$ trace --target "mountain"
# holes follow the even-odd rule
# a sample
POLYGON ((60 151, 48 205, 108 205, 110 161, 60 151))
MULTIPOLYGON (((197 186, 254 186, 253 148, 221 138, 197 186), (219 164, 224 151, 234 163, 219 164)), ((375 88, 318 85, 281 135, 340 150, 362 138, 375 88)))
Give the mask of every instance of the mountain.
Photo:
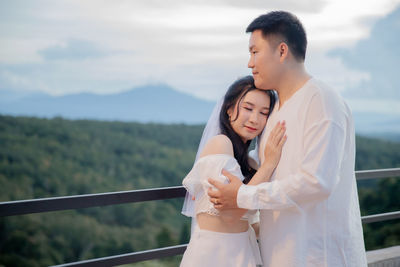
POLYGON ((387 136, 392 138, 384 138, 386 139, 390 139, 394 141, 399 139, 400 135, 400 117, 396 115, 386 114, 367 112, 353 112, 353 116, 355 125, 355 129, 358 134, 377 137, 383 137, 387 136))
POLYGON ((0 94, 0 114, 20 115, 51 118, 58 116, 70 119, 85 119, 108 120, 130 121, 147 122, 172 123, 183 123, 196 124, 206 122, 215 104, 177 91, 166 85, 150 85, 132 89, 128 91, 120 93, 106 95, 102 95, 87 93, 74 94, 56 97, 44 94, 43 93, 27 95, 19 97, 4 93, 0 94))
MULTIPOLYGON (((86 93, 74 94, 56 97, 41 93, 29 94, 21 92, 0 91, 0 114, 18 115, 51 118, 58 116, 69 119, 86 119, 126 121, 167 123, 205 124, 215 104, 175 90, 167 85, 149 85, 132 89, 121 93, 102 95, 86 93)), ((400 117, 395 115, 366 112, 353 112, 356 133, 366 136, 371 136, 394 140, 398 140, 400 136, 400 117)))

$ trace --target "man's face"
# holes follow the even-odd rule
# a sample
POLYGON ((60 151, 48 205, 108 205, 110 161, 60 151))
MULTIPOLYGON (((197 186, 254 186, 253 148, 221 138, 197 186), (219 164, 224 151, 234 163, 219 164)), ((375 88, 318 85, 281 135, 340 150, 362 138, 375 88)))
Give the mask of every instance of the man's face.
POLYGON ((256 30, 250 34, 249 46, 250 58, 248 63, 248 67, 252 69, 252 71, 255 82, 256 87, 260 89, 276 89, 276 84, 279 78, 279 70, 281 66, 280 61, 279 52, 277 47, 271 47, 271 42, 266 40, 262 35, 262 30, 256 30))

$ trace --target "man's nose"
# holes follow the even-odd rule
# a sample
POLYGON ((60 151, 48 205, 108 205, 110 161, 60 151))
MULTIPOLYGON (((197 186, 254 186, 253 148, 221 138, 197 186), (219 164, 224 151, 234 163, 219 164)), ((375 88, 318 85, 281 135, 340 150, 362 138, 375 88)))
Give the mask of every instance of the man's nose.
POLYGON ((252 56, 250 56, 248 63, 248 68, 253 68, 254 66, 254 64, 252 56))

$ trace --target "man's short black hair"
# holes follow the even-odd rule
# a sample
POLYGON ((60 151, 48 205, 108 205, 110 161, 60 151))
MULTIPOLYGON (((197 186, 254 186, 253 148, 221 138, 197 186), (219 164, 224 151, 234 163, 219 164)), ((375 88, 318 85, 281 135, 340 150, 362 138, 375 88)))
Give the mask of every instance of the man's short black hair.
POLYGON ((285 42, 296 59, 300 61, 304 61, 305 57, 307 44, 307 40, 306 33, 300 20, 294 15, 288 12, 284 11, 273 11, 266 14, 260 16, 255 19, 246 29, 246 33, 253 32, 256 30, 261 30, 264 38, 270 37, 281 38, 279 41, 285 42))

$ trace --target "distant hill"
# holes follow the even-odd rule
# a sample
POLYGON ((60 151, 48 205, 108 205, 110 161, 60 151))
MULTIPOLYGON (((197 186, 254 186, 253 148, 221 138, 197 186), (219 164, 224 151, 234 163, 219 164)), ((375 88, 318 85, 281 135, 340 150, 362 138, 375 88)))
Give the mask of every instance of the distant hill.
MULTIPOLYGON (((207 101, 178 91, 166 85, 161 84, 138 87, 121 93, 102 95, 87 93, 73 94, 56 97, 41 93, 29 94, 25 92, 0 91, 0 114, 7 115, 30 116, 46 118, 62 117, 69 119, 88 119, 112 121, 137 122, 145 123, 149 122, 170 124, 171 123, 202 124, 206 122, 216 102, 207 101)), ((395 141, 400 139, 400 117, 395 115, 360 112, 354 112, 354 117, 356 132, 361 135, 377 137, 395 141)))
POLYGON ((194 124, 206 122, 215 104, 177 91, 166 85, 150 85, 132 89, 128 91, 116 94, 102 95, 87 93, 74 94, 56 97, 41 93, 22 96, 14 95, 10 92, 8 93, 2 92, 0 99, 0 113, 4 114, 32 116, 38 117, 51 118, 59 116, 70 119, 87 119, 128 121, 170 123, 183 123, 194 124))
POLYGON ((358 134, 368 136, 374 137, 378 137, 384 139, 395 141, 400 141, 400 117, 395 115, 375 113, 359 112, 353 112, 354 121, 355 125, 355 129, 358 134))

